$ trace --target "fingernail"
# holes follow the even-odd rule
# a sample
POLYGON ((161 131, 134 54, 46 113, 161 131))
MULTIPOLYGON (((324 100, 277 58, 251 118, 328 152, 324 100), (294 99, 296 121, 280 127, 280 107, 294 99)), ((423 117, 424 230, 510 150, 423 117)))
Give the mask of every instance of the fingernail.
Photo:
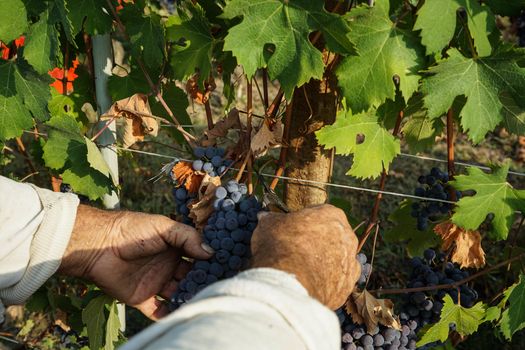
POLYGON ((214 254, 215 252, 213 248, 209 245, 207 243, 203 242, 202 244, 201 242, 201 248, 205 251, 210 254, 214 254))

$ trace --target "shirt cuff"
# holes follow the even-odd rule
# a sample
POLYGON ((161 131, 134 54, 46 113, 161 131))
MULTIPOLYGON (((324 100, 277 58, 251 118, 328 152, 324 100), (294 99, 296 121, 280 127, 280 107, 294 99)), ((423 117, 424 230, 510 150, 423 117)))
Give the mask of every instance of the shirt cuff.
POLYGON ((21 304, 42 286, 58 269, 60 265, 62 257, 68 244, 76 217, 77 208, 79 203, 79 199, 76 195, 68 193, 59 193, 40 188, 33 186, 39 197, 44 213, 44 218, 32 239, 30 251, 30 258, 28 266, 19 282, 7 288, 0 290, 0 298, 4 304, 8 305, 15 304, 21 304))

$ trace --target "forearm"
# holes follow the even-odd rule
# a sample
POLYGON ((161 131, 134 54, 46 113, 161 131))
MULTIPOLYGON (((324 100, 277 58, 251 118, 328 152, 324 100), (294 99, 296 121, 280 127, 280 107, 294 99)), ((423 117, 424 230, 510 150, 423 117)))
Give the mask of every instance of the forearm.
POLYGON ((216 283, 202 291, 189 303, 132 339, 121 350, 148 349, 174 349, 189 350, 206 348, 235 350, 262 347, 270 349, 338 349, 340 345, 338 321, 334 313, 311 297, 293 275, 273 269, 264 268, 248 270, 231 279, 216 283))

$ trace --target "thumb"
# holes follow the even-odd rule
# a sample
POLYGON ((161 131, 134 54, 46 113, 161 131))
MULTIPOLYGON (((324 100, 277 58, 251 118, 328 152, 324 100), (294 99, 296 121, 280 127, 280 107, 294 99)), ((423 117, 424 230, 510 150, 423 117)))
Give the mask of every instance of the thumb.
POLYGON ((161 231, 161 235, 165 242, 174 248, 181 249, 187 257, 199 259, 209 259, 214 254, 214 250, 206 243, 202 241, 202 237, 196 229, 190 226, 165 218, 169 221, 167 229, 161 231))

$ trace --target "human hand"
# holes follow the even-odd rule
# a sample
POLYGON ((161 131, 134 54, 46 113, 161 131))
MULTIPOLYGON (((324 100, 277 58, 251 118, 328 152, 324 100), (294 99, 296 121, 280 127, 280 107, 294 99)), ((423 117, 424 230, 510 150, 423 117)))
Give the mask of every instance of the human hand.
POLYGON ((311 295, 330 308, 335 309, 342 305, 353 289, 360 274, 360 265, 356 258, 356 251, 358 244, 358 240, 349 224, 343 211, 331 205, 323 205, 304 209, 289 214, 273 213, 264 213, 259 215, 259 223, 252 238, 252 267, 271 267, 294 274, 311 295))
POLYGON ((127 304, 135 307, 151 319, 159 319, 169 312, 167 306, 156 298, 157 294, 167 299, 176 291, 178 283, 191 268, 191 262, 182 259, 183 256, 199 259, 209 259, 214 251, 209 246, 203 245, 199 234, 194 228, 174 221, 164 216, 124 211, 104 211, 80 204, 77 213, 77 217, 70 241, 62 260, 59 272, 71 276, 83 278, 91 281, 108 294, 127 304))

